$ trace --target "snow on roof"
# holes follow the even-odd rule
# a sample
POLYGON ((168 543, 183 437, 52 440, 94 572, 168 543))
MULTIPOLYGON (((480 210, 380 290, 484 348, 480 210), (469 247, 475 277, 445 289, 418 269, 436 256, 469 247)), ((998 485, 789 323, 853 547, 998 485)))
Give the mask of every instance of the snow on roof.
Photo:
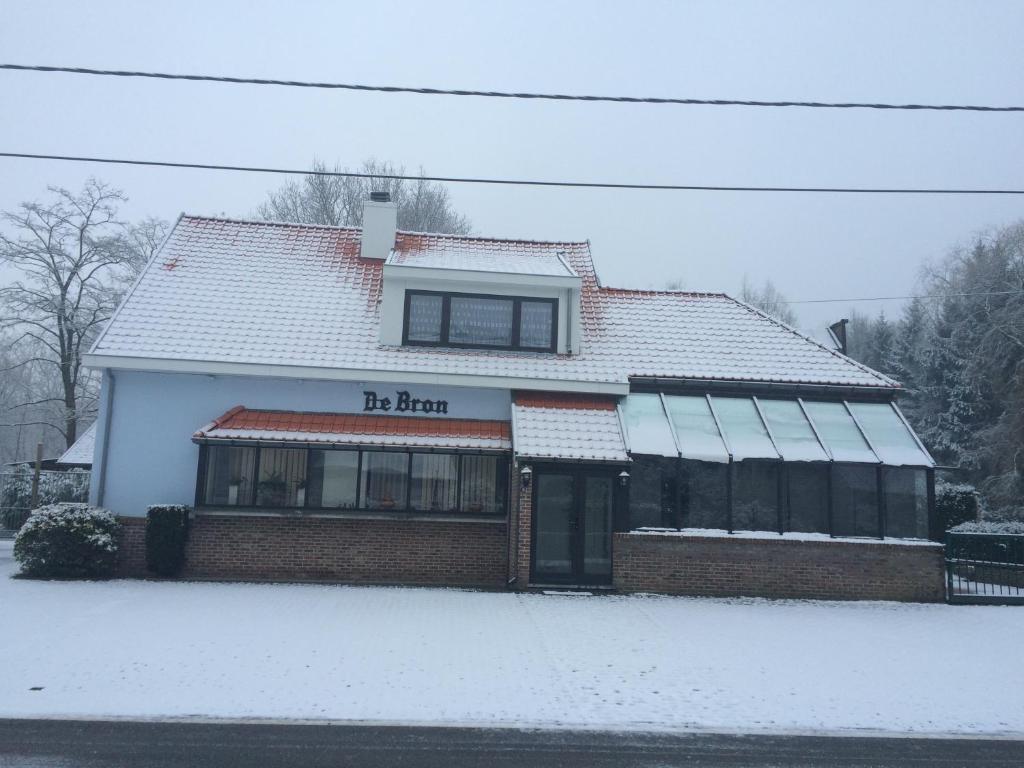
MULTIPOLYGON (((380 305, 384 263, 360 258, 359 228, 311 226, 183 216, 92 349, 103 366, 118 366, 117 357, 179 362, 182 369, 202 371, 204 363, 258 364, 323 369, 325 376, 346 377, 344 372, 505 377, 526 381, 572 382, 579 387, 625 386, 631 377, 658 377, 896 388, 897 383, 815 342, 749 306, 721 294, 645 291, 604 288, 599 285, 587 242, 550 243, 399 233, 395 243, 401 253, 439 254, 473 252, 473 260, 484 260, 486 252, 517 253, 558 254, 581 279, 582 333, 573 356, 543 353, 388 346, 379 343, 380 305)), ((124 360, 123 367, 138 366, 137 360, 124 360)))
POLYGON ((628 458, 614 399, 586 398, 545 394, 534 396, 524 393, 518 393, 513 404, 513 426, 516 456, 523 459, 563 459, 626 462, 628 458))
POLYGON ((197 441, 216 440, 254 440, 311 443, 495 450, 509 450, 511 446, 511 428, 509 422, 498 421, 374 415, 255 410, 237 406, 194 433, 193 439, 197 441))
POLYGON ((93 461, 97 423, 93 422, 77 439, 57 460, 56 464, 69 465, 91 465, 93 461))
POLYGON ((553 242, 501 240, 401 232, 397 235, 395 248, 386 261, 386 265, 453 270, 461 270, 511 274, 574 277, 578 276, 563 258, 564 244, 553 242))

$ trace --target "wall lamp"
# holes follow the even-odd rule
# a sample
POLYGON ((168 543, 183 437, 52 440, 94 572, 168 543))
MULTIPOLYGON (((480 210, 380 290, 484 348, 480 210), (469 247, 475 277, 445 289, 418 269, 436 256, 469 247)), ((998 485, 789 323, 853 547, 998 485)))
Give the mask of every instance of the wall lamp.
POLYGON ((620 486, 625 487, 628 485, 630 479, 630 475, 628 471, 624 470, 619 473, 618 477, 620 486))
POLYGON ((528 490, 531 486, 533 470, 529 465, 521 467, 520 472, 521 486, 523 490, 528 490))

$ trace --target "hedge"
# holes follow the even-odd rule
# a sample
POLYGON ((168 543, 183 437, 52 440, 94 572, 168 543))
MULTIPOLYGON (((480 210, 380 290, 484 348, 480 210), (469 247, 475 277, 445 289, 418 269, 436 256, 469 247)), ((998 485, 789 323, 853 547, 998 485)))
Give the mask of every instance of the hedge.
POLYGON ((188 537, 191 508, 184 505, 153 505, 148 508, 145 538, 146 566, 148 570, 158 575, 167 577, 176 576, 184 566, 185 558, 185 547, 188 537))
POLYGON ((14 557, 21 566, 22 575, 48 578, 94 578, 111 576, 116 571, 120 525, 114 515, 106 510, 79 503, 57 503, 34 510, 15 537, 14 557))

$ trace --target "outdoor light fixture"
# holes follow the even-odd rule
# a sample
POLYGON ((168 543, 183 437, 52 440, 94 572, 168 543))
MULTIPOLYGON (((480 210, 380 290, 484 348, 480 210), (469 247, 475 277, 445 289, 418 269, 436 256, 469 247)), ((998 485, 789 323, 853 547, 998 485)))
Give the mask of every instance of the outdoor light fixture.
POLYGON ((618 475, 620 485, 623 487, 627 486, 630 478, 629 471, 623 470, 618 475))
POLYGON ((523 489, 525 490, 529 489, 531 484, 533 471, 531 467, 527 465, 522 467, 520 471, 521 484, 523 489))

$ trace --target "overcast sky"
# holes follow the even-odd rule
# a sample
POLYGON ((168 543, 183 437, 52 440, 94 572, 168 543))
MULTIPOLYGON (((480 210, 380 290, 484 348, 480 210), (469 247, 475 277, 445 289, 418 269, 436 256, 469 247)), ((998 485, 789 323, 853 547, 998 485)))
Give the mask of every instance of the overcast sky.
MULTIPOLYGON (((1024 103, 1024 2, 817 2, 417 2, 335 3, 4 2, 0 17, 0 58, 7 62, 453 88, 714 98, 1013 104, 1024 103)), ((314 156, 355 166, 370 156, 441 175, 737 185, 1024 187, 1024 115, 595 104, 377 94, 0 72, 0 150, 304 168, 314 156)), ((737 291, 745 272, 757 283, 769 277, 792 299, 902 294, 912 290, 920 264, 980 231, 1024 217, 1024 198, 553 190, 465 185, 450 188, 457 207, 471 218, 476 234, 548 239, 589 239, 604 284, 658 287, 679 278, 688 289, 737 291)), ((131 197, 127 215, 248 214, 282 178, 221 172, 83 166, 0 158, 0 209, 43 197, 48 183, 76 188, 92 173, 124 189, 131 197)), ((841 304, 798 306, 802 326, 816 328, 851 309, 841 304)), ((858 304, 861 310, 899 312, 898 304, 858 304)))

